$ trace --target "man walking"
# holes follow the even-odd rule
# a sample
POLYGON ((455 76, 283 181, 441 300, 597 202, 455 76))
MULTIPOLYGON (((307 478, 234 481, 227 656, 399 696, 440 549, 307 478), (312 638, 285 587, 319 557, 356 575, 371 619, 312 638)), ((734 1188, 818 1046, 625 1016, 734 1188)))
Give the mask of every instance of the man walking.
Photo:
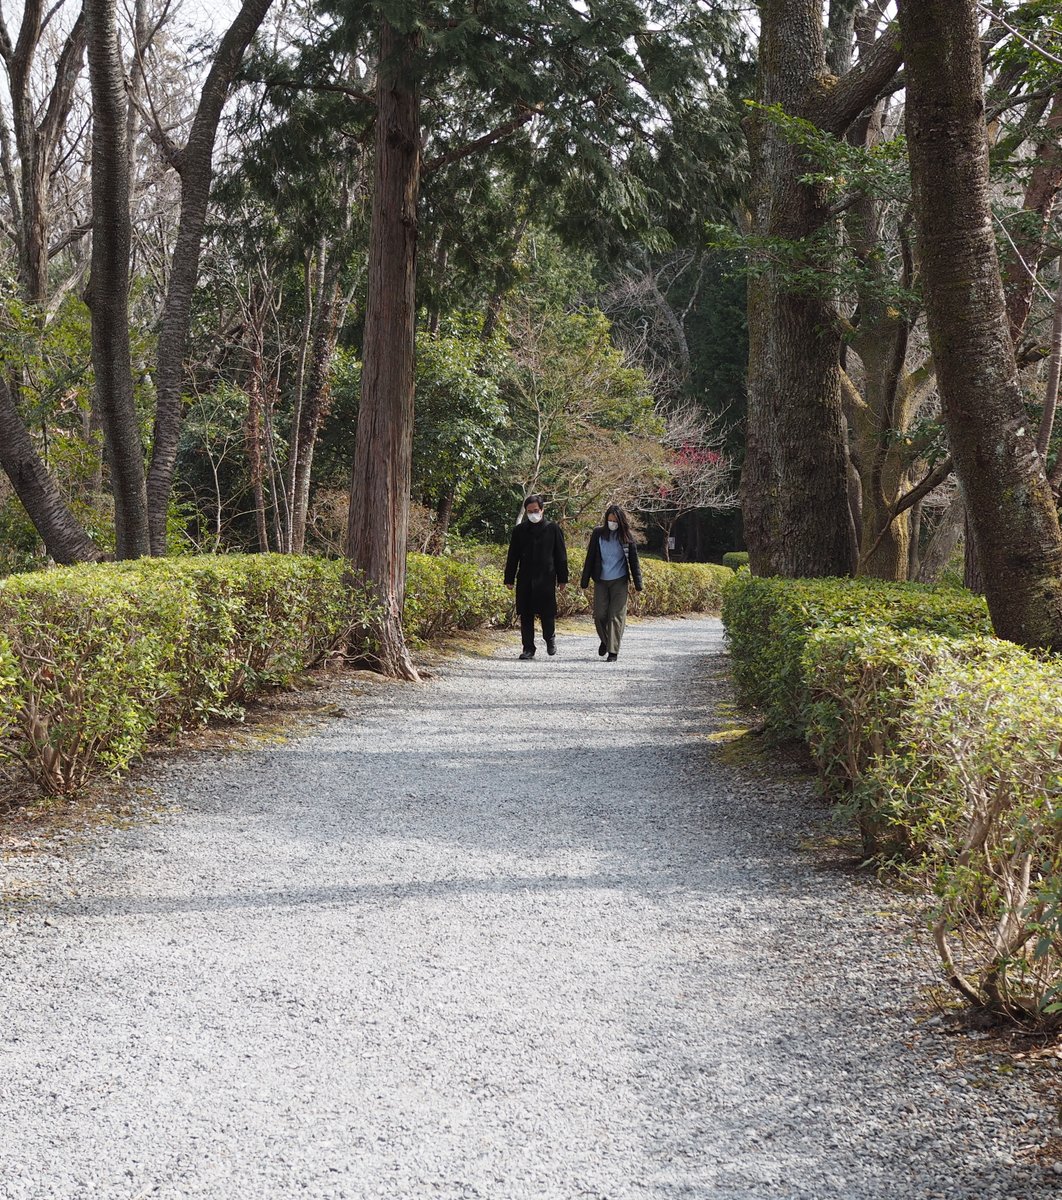
POLYGON ((532 494, 524 502, 524 517, 513 530, 506 563, 504 579, 507 586, 515 588, 517 609, 520 616, 522 641, 521 660, 531 660, 535 655, 535 617, 539 616, 548 655, 556 654, 555 625, 557 606, 556 587, 564 588, 568 581, 568 562, 563 532, 557 524, 545 520, 543 498, 532 494))

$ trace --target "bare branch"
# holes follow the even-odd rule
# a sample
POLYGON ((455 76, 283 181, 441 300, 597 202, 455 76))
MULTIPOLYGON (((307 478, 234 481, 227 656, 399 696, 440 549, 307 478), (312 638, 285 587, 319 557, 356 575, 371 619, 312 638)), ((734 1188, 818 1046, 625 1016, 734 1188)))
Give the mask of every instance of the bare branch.
POLYGON ((48 251, 48 258, 51 259, 55 257, 68 247, 84 238, 92 229, 92 223, 88 222, 74 227, 68 231, 51 246, 48 251))
POLYGON ((990 125, 1001 116, 1004 112, 1027 103, 1031 103, 1049 99, 1057 93, 1062 87, 1062 76, 1053 79, 1049 84, 1034 91, 1011 97, 986 111, 986 123, 990 125))
POLYGON ((129 99, 144 122, 147 134, 164 159, 179 175, 182 171, 184 150, 169 136, 169 131, 164 129, 148 92, 148 103, 146 107, 139 97, 130 91, 129 99))
POLYGON ((920 482, 896 501, 892 508, 892 516, 890 520, 895 518, 913 506, 938 487, 949 477, 953 469, 952 460, 950 456, 936 465, 920 482))
POLYGON ((83 14, 79 15, 66 40, 56 65, 54 82, 49 96, 46 113, 40 127, 39 135, 42 146, 48 148, 52 146, 69 112, 75 85, 81 72, 86 41, 86 27, 83 14))

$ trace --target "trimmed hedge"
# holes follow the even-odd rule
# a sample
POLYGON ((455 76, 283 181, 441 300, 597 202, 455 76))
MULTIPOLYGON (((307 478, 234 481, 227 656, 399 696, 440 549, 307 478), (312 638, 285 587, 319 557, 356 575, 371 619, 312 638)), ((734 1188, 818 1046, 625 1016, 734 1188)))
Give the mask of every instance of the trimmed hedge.
POLYGON ((858 822, 867 855, 896 860, 932 894, 932 934, 946 975, 971 1003, 1010 1016, 1047 1021, 1062 1013, 1062 676, 1056 663, 989 636, 983 600, 967 593, 871 582, 754 580, 738 575, 728 591, 723 611, 742 695, 759 703, 778 732, 804 734, 827 791, 858 822))
POLYGON ((999 645, 968 656, 965 650, 944 658, 912 699, 896 744, 871 762, 860 787, 909 832, 920 853, 908 869, 933 889, 933 937, 947 976, 971 1003, 1014 1018, 1062 1018, 1062 686, 1057 663, 1045 663, 1018 648, 999 645))
POLYGON ((341 642, 350 630, 352 606, 335 563, 276 555, 162 560, 74 567, 10 577, 0 583, 0 627, 7 636, 16 664, 9 713, 22 741, 14 750, 44 793, 60 794, 78 789, 93 772, 115 773, 128 765, 149 740, 218 715, 233 715, 238 704, 265 687, 287 683, 341 642))
POLYGON ((459 630, 469 630, 496 625, 508 625, 512 620, 512 595, 504 584, 502 572, 494 567, 479 567, 447 557, 412 554, 407 557, 407 576, 406 599, 403 622, 407 638, 421 642, 459 630))
MULTIPOLYGON (((44 794, 59 795, 79 789, 93 773, 116 773, 125 768, 149 743, 210 719, 236 716, 245 702, 264 689, 291 684, 300 673, 364 637, 372 602, 349 587, 343 562, 282 554, 178 558, 62 568, 0 580, 0 758, 18 758, 44 794)), ((413 553, 407 559, 406 635, 419 643, 451 632, 513 623, 513 600, 498 568, 413 553)), ((662 613, 718 609, 722 568, 652 564, 634 611, 662 613)), ((575 587, 568 588, 562 611, 586 611, 587 597, 575 587)))
MULTIPOLYGON (((687 563, 667 563, 652 559, 642 559, 643 592, 638 593, 631 587, 628 611, 633 616, 657 616, 699 612, 719 612, 723 601, 724 590, 733 576, 732 572, 715 564, 687 563)), ((569 553, 569 586, 558 598, 558 613, 563 617, 591 612, 593 584, 585 593, 578 586, 584 563, 584 553, 580 551, 569 553)))
POLYGON ((726 553, 722 556, 722 565, 736 571, 743 567, 748 567, 749 563, 749 553, 746 551, 734 551, 726 553))
POLYGON ((857 623, 952 636, 991 632, 984 598, 966 592, 864 579, 791 580, 754 577, 743 572, 731 576, 724 593, 722 614, 733 656, 733 672, 741 699, 764 710, 770 728, 780 736, 803 736, 808 697, 802 660, 806 644, 815 630, 857 623))

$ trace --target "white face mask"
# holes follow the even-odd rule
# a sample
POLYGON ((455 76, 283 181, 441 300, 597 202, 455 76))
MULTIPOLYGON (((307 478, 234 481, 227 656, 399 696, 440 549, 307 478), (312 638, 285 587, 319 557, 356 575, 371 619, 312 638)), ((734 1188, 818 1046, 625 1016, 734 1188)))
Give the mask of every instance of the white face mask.
POLYGON ((609 530, 614 532, 618 530, 619 526, 619 522, 614 520, 610 520, 607 522, 609 530))
POLYGON ((527 519, 533 523, 537 523, 541 521, 543 516, 542 512, 527 512, 527 519))

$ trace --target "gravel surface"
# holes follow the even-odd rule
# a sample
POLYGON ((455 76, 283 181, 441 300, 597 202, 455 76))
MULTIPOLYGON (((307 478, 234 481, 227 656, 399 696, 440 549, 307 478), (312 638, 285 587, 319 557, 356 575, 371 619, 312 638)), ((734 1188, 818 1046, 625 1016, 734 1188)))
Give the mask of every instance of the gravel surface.
POLYGON ((43 898, 11 905, 0 938, 0 1196, 5 1200, 388 1198, 793 1200, 797 1198, 1057 1197, 1060 1177, 1031 1151, 1058 1131, 1045 1098, 1022 1071, 927 1022, 916 1001, 927 974, 886 891, 808 850, 805 840, 824 815, 800 773, 731 766, 709 734, 727 720, 719 622, 704 619, 632 623, 617 665, 602 663, 586 626, 561 634, 559 657, 518 663, 515 639, 488 657, 452 658, 426 687, 384 683, 343 701, 347 711, 278 746, 176 755, 160 774, 162 799, 180 807, 155 824, 95 836, 43 898))

